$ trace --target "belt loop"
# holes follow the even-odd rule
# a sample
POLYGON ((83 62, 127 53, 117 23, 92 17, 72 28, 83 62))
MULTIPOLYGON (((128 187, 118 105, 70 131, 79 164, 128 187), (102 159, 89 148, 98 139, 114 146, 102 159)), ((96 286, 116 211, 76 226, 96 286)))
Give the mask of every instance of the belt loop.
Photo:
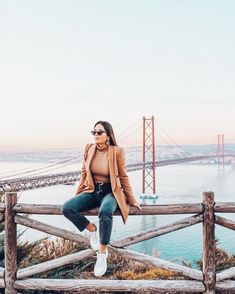
POLYGON ((100 183, 95 183, 100 186, 101 186, 105 183, 102 182, 100 183))

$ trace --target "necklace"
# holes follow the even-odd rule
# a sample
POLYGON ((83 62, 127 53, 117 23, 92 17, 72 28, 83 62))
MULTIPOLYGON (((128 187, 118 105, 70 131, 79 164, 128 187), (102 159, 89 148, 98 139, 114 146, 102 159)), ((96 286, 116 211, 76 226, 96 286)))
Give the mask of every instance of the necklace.
POLYGON ((108 145, 106 145, 106 146, 102 148, 97 145, 99 144, 96 144, 97 149, 102 152, 109 150, 108 149, 108 145))

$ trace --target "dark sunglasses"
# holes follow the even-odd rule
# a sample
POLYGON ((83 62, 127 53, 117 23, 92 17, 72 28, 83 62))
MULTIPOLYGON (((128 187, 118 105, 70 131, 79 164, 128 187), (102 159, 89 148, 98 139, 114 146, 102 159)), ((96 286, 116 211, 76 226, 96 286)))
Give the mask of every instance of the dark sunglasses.
POLYGON ((97 135, 101 135, 102 133, 106 133, 106 131, 102 130, 98 131, 91 131, 91 134, 94 135, 97 133, 97 135))

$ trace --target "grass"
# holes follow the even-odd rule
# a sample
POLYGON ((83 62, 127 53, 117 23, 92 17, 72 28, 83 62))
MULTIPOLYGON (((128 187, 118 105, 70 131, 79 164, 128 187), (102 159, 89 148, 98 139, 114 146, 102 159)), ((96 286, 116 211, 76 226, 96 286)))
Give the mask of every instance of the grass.
MULTIPOLYGON (((106 274, 103 276, 98 278, 94 276, 93 271, 95 260, 95 256, 93 256, 84 260, 52 270, 37 276, 39 278, 62 278, 77 279, 98 279, 131 280, 145 279, 150 280, 164 279, 171 280, 188 279, 188 278, 173 272, 163 269, 142 264, 142 263, 127 259, 113 253, 109 253, 108 260, 108 268, 106 274)), ((56 258, 88 248, 85 244, 82 246, 78 243, 58 238, 54 240, 50 240, 49 238, 45 238, 38 241, 29 243, 27 242, 19 244, 19 268, 21 268, 56 258)), ((225 269, 235 265, 235 255, 230 255, 216 244, 216 271, 225 269)), ((37 291, 21 291, 21 293, 36 294, 46 293, 53 294, 57 293, 56 291, 50 292, 37 291)), ((101 293, 96 291, 83 291, 82 294, 91 293, 101 293)), ((197 261, 198 267, 202 268, 202 259, 197 261)), ((71 293, 75 294, 80 292, 68 292, 57 292, 66 294, 71 293)), ((192 266, 189 262, 185 261, 184 264, 190 267, 192 266)), ((223 294, 230 294, 230 292, 223 291, 223 294)), ((106 294, 115 292, 107 292, 101 292, 106 294)), ((148 291, 147 293, 151 294, 155 292, 148 291)), ((117 292, 121 294, 126 292, 117 292)))

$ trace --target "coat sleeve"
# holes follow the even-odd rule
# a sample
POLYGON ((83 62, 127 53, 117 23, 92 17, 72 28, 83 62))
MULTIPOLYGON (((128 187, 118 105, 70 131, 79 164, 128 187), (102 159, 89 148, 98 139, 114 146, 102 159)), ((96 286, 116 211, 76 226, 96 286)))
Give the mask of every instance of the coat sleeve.
POLYGON ((76 196, 77 195, 82 192, 83 188, 83 185, 86 178, 86 174, 85 163, 87 156, 87 151, 89 144, 87 144, 85 148, 85 150, 83 154, 83 160, 81 170, 81 175, 78 185, 76 192, 76 196))
POLYGON ((131 205, 132 205, 136 202, 138 202, 134 195, 133 194, 132 190, 126 170, 125 157, 125 153, 123 148, 120 148, 119 154, 117 158, 117 162, 118 168, 119 177, 122 187, 127 198, 127 202, 131 205))

